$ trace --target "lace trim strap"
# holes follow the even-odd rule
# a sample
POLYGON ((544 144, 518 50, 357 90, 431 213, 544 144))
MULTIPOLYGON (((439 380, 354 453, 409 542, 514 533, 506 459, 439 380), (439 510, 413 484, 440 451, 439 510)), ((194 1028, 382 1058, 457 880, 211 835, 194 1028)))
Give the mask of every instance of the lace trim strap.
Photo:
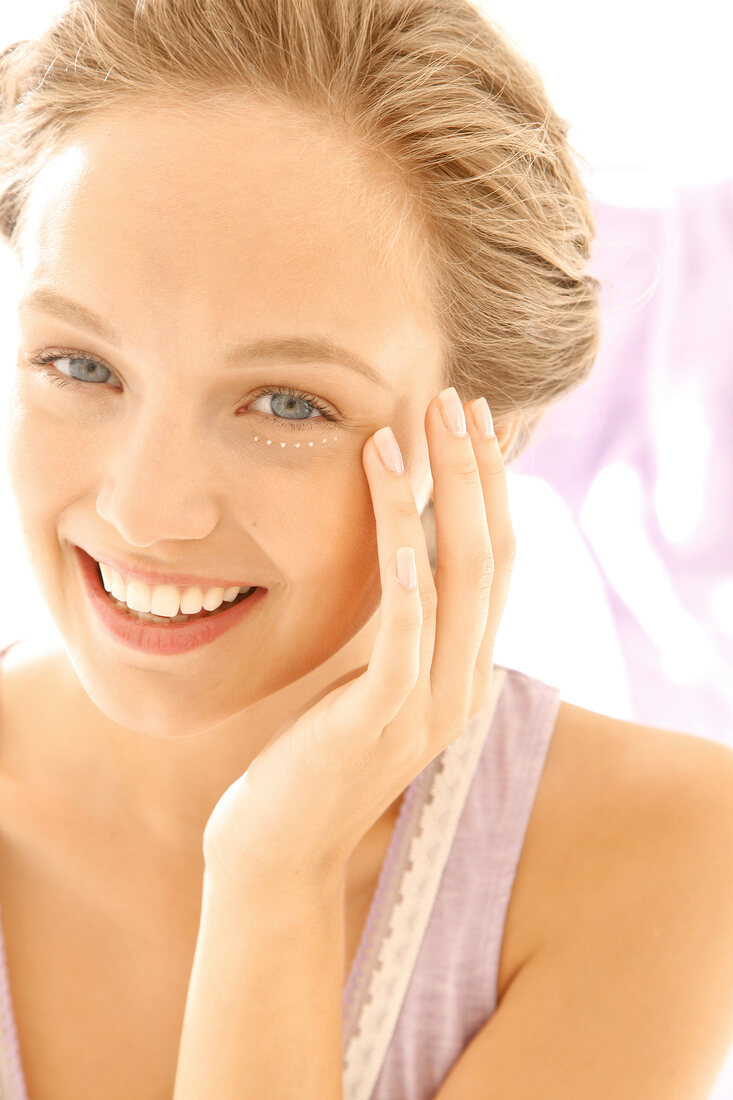
POLYGON ((369 1100, 384 1060, 422 943, 458 824, 507 673, 505 667, 494 668, 491 693, 486 705, 470 720, 461 736, 441 753, 414 781, 403 806, 408 824, 405 834, 406 843, 395 864, 390 888, 393 904, 386 903, 379 914, 381 935, 372 964, 358 978, 353 997, 358 1025, 349 1029, 344 1058, 344 1100, 369 1100))

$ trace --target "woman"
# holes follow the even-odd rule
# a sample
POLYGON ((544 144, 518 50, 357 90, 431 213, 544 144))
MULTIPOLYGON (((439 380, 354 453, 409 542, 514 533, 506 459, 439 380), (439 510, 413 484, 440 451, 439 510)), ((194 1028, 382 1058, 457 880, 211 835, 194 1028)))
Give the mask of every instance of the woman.
POLYGON ((76 0, 38 40, 19 43, 4 54, 0 227, 18 265, 19 346, 9 423, 9 468, 30 561, 60 637, 19 639, 3 659, 0 722, 0 899, 6 958, 2 1100, 130 1097, 427 1098, 705 1097, 732 1038, 731 751, 711 741, 614 720, 561 702, 557 689, 492 663, 492 648, 507 596, 514 545, 504 472, 549 407, 587 377, 598 347, 598 285, 583 273, 595 227, 562 122, 551 109, 537 75, 464 0, 287 0, 76 0))

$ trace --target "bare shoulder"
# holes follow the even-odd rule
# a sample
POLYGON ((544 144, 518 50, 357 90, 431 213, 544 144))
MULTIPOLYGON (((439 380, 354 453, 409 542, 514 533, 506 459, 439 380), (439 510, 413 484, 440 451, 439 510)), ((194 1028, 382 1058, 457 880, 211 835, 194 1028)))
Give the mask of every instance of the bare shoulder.
POLYGON ((629 1096, 671 1100, 706 1100, 733 1041, 733 750, 710 739, 618 720, 563 703, 533 807, 507 914, 498 1009, 459 1057, 435 1100, 460 1100, 488 1088, 517 1100, 541 1096, 547 1100, 620 1100, 629 1096))
MULTIPOLYGON (((686 829, 697 824, 702 828, 733 823, 733 749, 703 736, 620 720, 565 703, 561 705, 547 761, 548 798, 559 797, 563 791, 567 802, 568 789, 563 776, 575 783, 569 809, 580 816, 575 822, 568 819, 571 828, 581 822, 597 844, 606 835, 618 839, 630 829, 633 835, 657 827, 665 832, 678 825, 686 829)), ((562 816, 558 817, 558 839, 570 840, 569 834, 562 835, 562 816)))
POLYGON ((637 829, 659 821, 665 823, 687 811, 705 821, 716 808, 728 813, 733 775, 733 748, 700 736, 617 719, 562 702, 556 723, 543 776, 547 809, 554 807, 560 841, 564 822, 571 830, 581 821, 597 838, 615 828, 637 829))
MULTIPOLYGON (((709 889, 712 901, 718 884, 722 893, 729 892, 733 851, 733 749, 703 737, 620 720, 562 702, 528 826, 517 871, 506 924, 499 984, 500 997, 529 957, 547 943, 567 934, 584 919, 594 919, 601 889, 633 892, 635 876, 645 882, 674 875, 673 863, 681 875, 688 863, 699 887, 709 889)), ((689 899, 690 880, 684 890, 689 899)))

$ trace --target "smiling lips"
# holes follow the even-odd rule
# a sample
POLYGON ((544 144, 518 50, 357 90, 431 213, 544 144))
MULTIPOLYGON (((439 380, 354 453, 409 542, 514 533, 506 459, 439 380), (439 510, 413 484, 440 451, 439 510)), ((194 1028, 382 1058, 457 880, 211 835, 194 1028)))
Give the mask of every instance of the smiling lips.
MULTIPOLYGON (((208 591, 196 586, 188 586, 198 590, 199 611, 189 618, 178 615, 155 617, 152 613, 140 612, 128 607, 127 601, 121 602, 104 586, 99 564, 78 546, 74 548, 80 569, 83 588, 99 623, 114 640, 140 652, 161 656, 167 656, 185 653, 213 641, 231 629, 256 609, 267 595, 269 589, 257 587, 240 592, 230 602, 218 598, 215 610, 204 609, 203 600, 208 591)), ((134 602, 135 582, 126 585, 123 579, 125 595, 134 602)), ((185 597, 187 589, 177 590, 175 586, 156 586, 162 588, 171 587, 185 597)), ((150 594, 150 586, 145 586, 150 594)))
POLYGON ((199 586, 180 587, 172 584, 150 585, 139 579, 127 580, 118 572, 102 562, 98 562, 104 588, 117 600, 126 605, 128 610, 170 618, 180 615, 195 615, 204 610, 210 612, 217 610, 223 603, 231 603, 241 596, 254 592, 254 586, 244 587, 233 586, 228 588, 217 587, 203 588, 199 586))

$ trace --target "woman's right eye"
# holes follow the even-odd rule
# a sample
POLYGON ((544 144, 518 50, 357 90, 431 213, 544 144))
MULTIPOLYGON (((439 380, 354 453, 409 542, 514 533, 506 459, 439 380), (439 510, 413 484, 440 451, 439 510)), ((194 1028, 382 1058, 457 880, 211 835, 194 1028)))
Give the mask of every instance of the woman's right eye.
POLYGON ((31 359, 31 363, 42 368, 42 373, 47 376, 50 381, 58 385, 65 385, 71 382, 98 384, 96 383, 107 383, 112 371, 100 361, 87 356, 57 355, 53 354, 31 359), (56 366, 58 364, 70 364, 67 368, 56 366), (86 368, 77 366, 79 364, 88 364, 86 368))

